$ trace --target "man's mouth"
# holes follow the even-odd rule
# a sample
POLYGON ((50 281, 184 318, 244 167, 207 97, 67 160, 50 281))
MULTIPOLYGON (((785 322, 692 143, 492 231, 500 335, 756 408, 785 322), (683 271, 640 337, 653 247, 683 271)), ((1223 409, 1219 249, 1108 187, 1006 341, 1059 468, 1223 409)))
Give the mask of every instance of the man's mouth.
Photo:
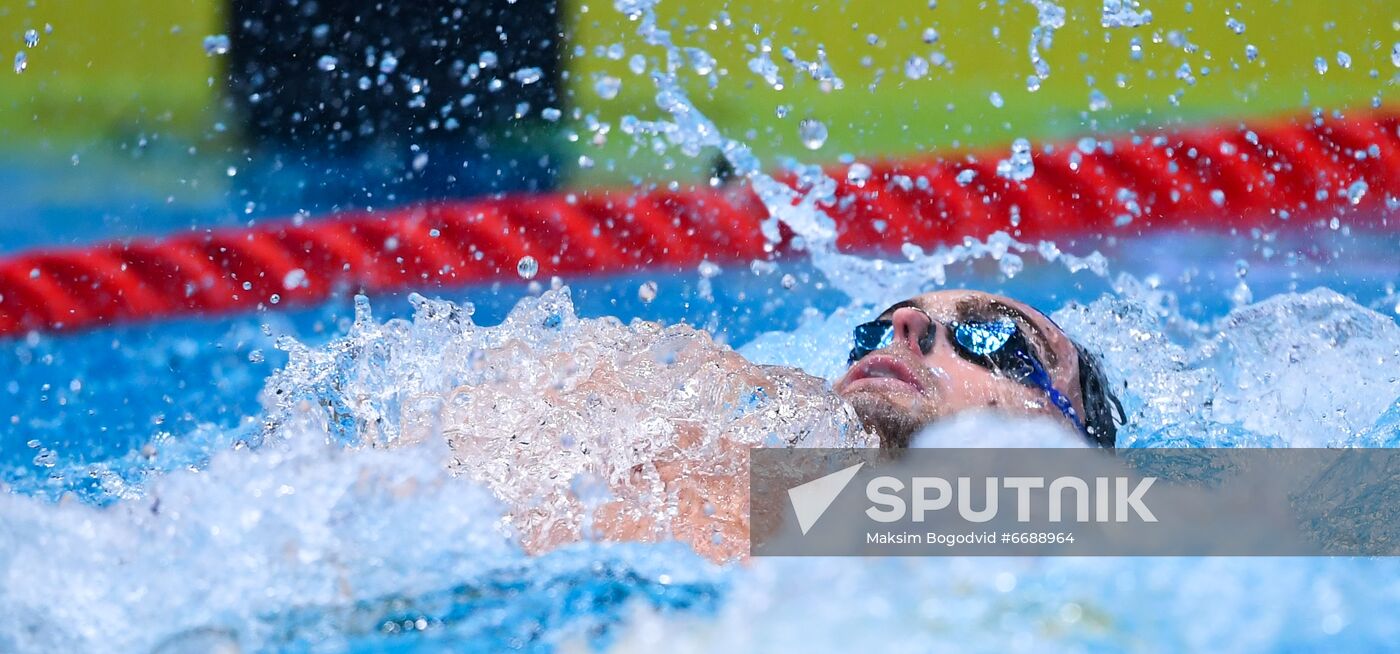
POLYGON ((872 354, 858 361, 845 376, 840 392, 849 392, 857 390, 874 390, 878 389, 922 393, 925 389, 915 376, 912 368, 904 362, 894 357, 881 354, 872 354))

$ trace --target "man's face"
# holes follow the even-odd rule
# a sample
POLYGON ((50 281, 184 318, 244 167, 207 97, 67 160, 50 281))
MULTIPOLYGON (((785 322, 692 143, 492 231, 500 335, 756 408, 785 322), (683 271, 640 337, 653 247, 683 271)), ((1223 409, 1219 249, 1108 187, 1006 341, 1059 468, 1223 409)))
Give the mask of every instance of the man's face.
POLYGON ((877 317, 893 322, 892 343, 861 358, 834 384, 834 390, 852 404, 866 425, 879 433, 883 447, 903 447, 922 426, 965 410, 990 409, 1025 415, 1045 415, 1071 424, 1043 388, 958 349, 949 325, 956 323, 988 323, 1012 321, 1055 388, 1069 400, 1078 416, 1084 415, 1077 354, 1071 340, 1044 315, 1008 297, 972 291, 950 290, 928 293, 897 304, 877 317))

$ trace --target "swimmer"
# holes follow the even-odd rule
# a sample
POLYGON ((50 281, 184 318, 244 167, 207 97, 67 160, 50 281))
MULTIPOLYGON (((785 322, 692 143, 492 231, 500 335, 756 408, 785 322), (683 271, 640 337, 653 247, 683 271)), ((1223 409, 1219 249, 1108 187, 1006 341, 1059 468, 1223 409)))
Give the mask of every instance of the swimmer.
POLYGON ((1122 411, 1095 356, 1070 339, 1055 323, 1043 314, 1011 298, 966 290, 930 292, 895 304, 854 330, 848 370, 832 388, 852 405, 866 427, 879 435, 882 448, 907 447, 917 431, 936 421, 968 410, 992 410, 1024 415, 1043 415, 1062 421, 1096 445, 1113 449, 1122 411))
MULTIPOLYGON (((927 293, 893 305, 854 329, 847 371, 831 387, 848 404, 882 448, 906 448, 918 432, 930 424, 968 411, 992 411, 1024 416, 1047 416, 1087 439, 1092 445, 1112 449, 1124 414, 1096 357, 1072 340, 1046 315, 1012 298, 974 291, 950 290, 927 293)), ((699 553, 715 561, 735 560, 747 554, 749 531, 747 480, 726 470, 717 462, 685 459, 656 465, 659 480, 678 502, 669 530, 671 537, 690 543, 699 553)), ((619 519, 622 501, 599 511, 597 523, 606 538, 613 540, 653 540, 658 532, 652 519, 619 519)), ((726 457, 742 458, 744 449, 736 445, 727 449, 726 457)))

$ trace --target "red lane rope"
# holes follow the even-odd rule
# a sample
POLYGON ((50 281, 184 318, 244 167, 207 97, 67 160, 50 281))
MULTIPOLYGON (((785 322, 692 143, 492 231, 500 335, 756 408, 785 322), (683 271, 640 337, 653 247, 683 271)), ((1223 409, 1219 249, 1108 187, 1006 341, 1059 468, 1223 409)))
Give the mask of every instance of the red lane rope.
MULTIPOLYGON (((313 303, 345 291, 379 291, 512 279, 522 256, 534 256, 542 274, 581 275, 624 272, 652 266, 685 267, 704 261, 743 261, 770 256, 773 250, 757 229, 766 212, 749 191, 701 189, 684 192, 576 192, 437 203, 380 213, 350 212, 311 222, 276 222, 245 229, 225 229, 75 248, 34 251, 0 259, 0 337, 47 329, 72 329, 132 320, 313 303)), ((894 249, 908 241, 925 247, 1005 231, 1023 240, 1067 238, 1087 234, 1132 234, 1151 229, 1274 229, 1343 215, 1381 227, 1393 226, 1391 201, 1400 196, 1400 116, 1374 115, 1343 119, 1302 119, 1148 134, 1096 141, 1092 148, 1069 143, 1043 148, 1033 154, 1034 176, 1019 183, 996 176, 996 165, 1008 150, 878 163, 867 180, 848 181, 846 168, 834 169, 838 201, 826 210, 836 222, 840 247, 850 250, 894 249)))

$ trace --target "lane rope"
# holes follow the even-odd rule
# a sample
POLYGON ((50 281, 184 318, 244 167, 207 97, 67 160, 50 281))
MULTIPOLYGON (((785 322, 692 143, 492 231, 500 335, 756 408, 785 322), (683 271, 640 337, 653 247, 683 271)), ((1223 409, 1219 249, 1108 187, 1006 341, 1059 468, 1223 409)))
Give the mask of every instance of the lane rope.
MULTIPOLYGON (((699 189, 681 192, 566 192, 435 203, 375 213, 348 212, 314 220, 278 221, 241 229, 220 229, 70 248, 36 250, 0 259, 0 337, 176 316, 307 305, 348 291, 378 292, 514 279, 521 257, 535 257, 541 275, 578 276, 627 272, 652 267, 687 268, 708 259, 717 263, 767 258, 784 246, 766 243, 757 226, 767 213, 747 189, 699 189)), ((925 247, 1005 231, 1025 241, 1165 229, 1288 229, 1346 216, 1349 225, 1393 228, 1400 190, 1400 116, 1382 113, 1338 119, 1300 118, 1146 134, 1041 147, 1033 153, 1034 175, 1020 183, 996 175, 1009 149, 874 163, 869 178, 850 180, 845 166, 829 170, 838 183, 836 204, 826 209, 837 225, 839 246, 850 251, 893 250, 908 242, 925 247)))

